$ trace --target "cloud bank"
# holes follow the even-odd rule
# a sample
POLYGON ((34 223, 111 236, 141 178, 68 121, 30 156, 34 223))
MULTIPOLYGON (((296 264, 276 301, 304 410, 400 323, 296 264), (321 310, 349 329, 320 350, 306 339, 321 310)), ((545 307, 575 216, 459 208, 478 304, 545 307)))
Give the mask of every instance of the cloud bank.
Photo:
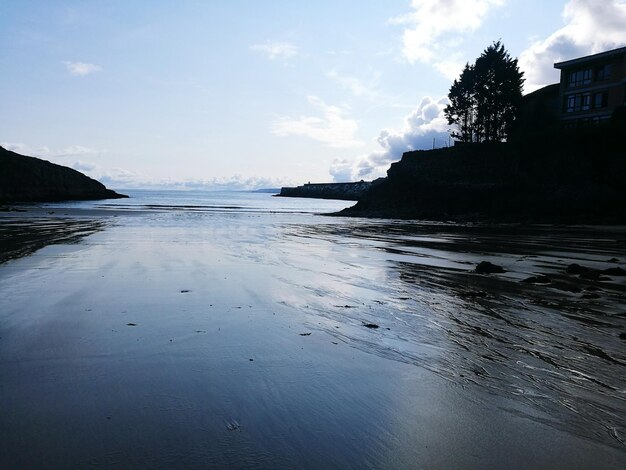
POLYGON ((136 174, 119 168, 111 168, 97 176, 92 176, 110 188, 117 189, 147 189, 170 190, 193 190, 216 191, 248 191, 260 189, 277 188, 284 186, 293 186, 297 184, 291 179, 279 178, 249 177, 238 175, 201 179, 203 178, 181 180, 155 179, 136 174))
POLYGON ((271 128, 273 134, 281 137, 294 136, 304 136, 334 148, 349 148, 364 145, 354 136, 358 129, 357 122, 344 116, 345 109, 337 106, 329 105, 316 96, 308 96, 308 103, 320 112, 322 116, 280 117, 273 121, 271 128))
POLYGON ((411 150, 431 149, 434 141, 435 147, 442 147, 448 145, 449 141, 448 123, 442 111, 448 103, 447 98, 435 99, 426 96, 421 102, 405 119, 404 126, 399 130, 382 130, 377 140, 382 149, 360 157, 354 160, 336 159, 329 171, 335 182, 356 181, 363 179, 374 179, 384 175, 392 162, 399 160, 403 152, 411 150))
POLYGON ((520 68, 525 72, 525 92, 531 92, 547 84, 558 82, 560 72, 553 67, 554 63, 619 47, 626 45, 626 0, 570 0, 565 6, 562 14, 565 25, 546 38, 535 42, 526 50, 520 54, 519 61, 520 68))

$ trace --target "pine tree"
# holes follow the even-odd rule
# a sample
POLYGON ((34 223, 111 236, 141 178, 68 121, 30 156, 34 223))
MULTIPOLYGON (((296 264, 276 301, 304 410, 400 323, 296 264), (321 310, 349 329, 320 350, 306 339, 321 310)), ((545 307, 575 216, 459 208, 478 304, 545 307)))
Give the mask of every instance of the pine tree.
POLYGON ((457 126, 459 132, 453 132, 452 136, 464 142, 489 142, 506 140, 511 130, 522 98, 523 72, 519 71, 517 59, 512 59, 501 42, 497 41, 487 48, 472 66, 467 63, 458 81, 454 81, 448 96, 450 103, 444 111, 449 123, 457 126))

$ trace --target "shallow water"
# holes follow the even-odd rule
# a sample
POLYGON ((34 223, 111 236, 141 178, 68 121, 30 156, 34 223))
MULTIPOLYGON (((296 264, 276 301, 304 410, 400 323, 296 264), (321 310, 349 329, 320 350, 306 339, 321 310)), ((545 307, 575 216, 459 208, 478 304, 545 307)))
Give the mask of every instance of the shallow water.
POLYGON ((622 276, 590 281, 564 272, 571 262, 599 269, 624 265, 625 227, 472 226, 322 217, 313 213, 338 210, 348 202, 281 199, 262 194, 220 195, 143 193, 130 200, 48 205, 0 215, 0 351, 0 399, 8 405, 0 415, 0 455, 15 466, 43 467, 140 465, 165 468, 175 463, 192 467, 220 466, 375 467, 577 466, 614 467, 626 457, 625 380, 626 281, 622 276), (471 271, 483 259, 505 267, 505 274, 480 275, 471 271), (539 273, 549 276, 549 285, 520 282, 539 273))

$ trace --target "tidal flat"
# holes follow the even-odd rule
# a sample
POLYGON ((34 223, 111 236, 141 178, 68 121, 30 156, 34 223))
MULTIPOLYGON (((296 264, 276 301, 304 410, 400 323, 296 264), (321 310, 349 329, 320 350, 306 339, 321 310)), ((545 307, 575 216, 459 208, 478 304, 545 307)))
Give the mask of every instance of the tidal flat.
POLYGON ((203 208, 119 208, 26 208, 24 212, 0 212, 0 460, 4 468, 179 468, 620 468, 626 460, 626 279, 626 227, 471 225, 328 217, 302 212, 246 211, 237 206, 203 208), (503 268, 501 273, 479 274, 474 269, 483 260, 503 268))

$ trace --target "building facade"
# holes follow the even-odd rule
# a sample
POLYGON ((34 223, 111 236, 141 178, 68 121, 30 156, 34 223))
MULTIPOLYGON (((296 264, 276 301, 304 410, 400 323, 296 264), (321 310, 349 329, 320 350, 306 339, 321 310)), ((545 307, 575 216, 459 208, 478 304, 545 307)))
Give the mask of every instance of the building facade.
POLYGON ((561 110, 560 117, 565 125, 575 125, 587 123, 598 123, 610 119, 616 109, 626 105, 626 47, 617 49, 553 64, 561 72, 559 94, 561 110))

